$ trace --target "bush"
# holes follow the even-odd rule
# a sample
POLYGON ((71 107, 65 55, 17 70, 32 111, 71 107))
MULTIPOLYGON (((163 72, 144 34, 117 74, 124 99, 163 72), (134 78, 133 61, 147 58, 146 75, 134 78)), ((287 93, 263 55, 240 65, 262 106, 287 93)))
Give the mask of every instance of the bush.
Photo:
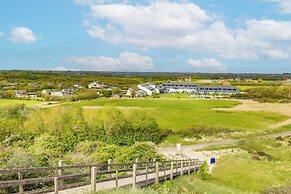
POLYGON ((81 142, 76 146, 75 151, 76 152, 82 153, 86 155, 89 155, 97 151, 98 151, 98 150, 102 145, 103 147, 103 143, 102 143, 95 141, 90 141, 86 140, 86 141, 81 142))
POLYGON ((200 166, 199 170, 199 174, 202 180, 210 180, 211 176, 209 173, 208 164, 205 162, 203 162, 200 166))
POLYGON ((54 136, 49 135, 47 134, 43 134, 35 140, 35 142, 32 146, 28 148, 29 152, 33 154, 37 159, 39 167, 40 166, 46 166, 53 163, 59 159, 65 154, 66 148, 67 145, 63 144, 62 144, 60 140, 54 136))
POLYGON ((136 142, 146 142, 148 141, 157 142, 161 139, 162 131, 158 127, 157 122, 153 119, 149 117, 142 111, 133 111, 126 117, 120 110, 115 107, 104 107, 104 114, 103 127, 105 131, 106 137, 108 143, 113 143, 119 145, 131 145, 136 142))
POLYGON ((161 155, 157 154, 154 144, 148 143, 137 143, 132 146, 128 147, 125 147, 121 148, 120 152, 116 153, 115 156, 116 162, 123 162, 121 163, 131 162, 135 161, 136 158, 139 158, 139 161, 147 161, 151 159, 161 159, 161 155))
POLYGON ((177 135, 184 137, 192 137, 201 138, 202 135, 209 136, 213 136, 218 134, 227 133, 231 133, 240 130, 233 130, 226 128, 222 128, 207 126, 202 126, 196 125, 198 126, 194 126, 186 130, 182 130, 177 132, 177 135))
POLYGON ((36 159, 32 154, 25 151, 21 149, 16 149, 14 153, 12 155, 7 162, 5 166, 5 168, 27 168, 36 166, 36 159))

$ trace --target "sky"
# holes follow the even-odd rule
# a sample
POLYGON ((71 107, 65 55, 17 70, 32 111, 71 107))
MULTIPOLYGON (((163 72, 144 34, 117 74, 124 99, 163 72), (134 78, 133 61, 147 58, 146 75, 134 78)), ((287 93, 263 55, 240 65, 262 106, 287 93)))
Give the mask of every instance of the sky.
POLYGON ((0 5, 0 69, 5 70, 19 69, 28 70, 87 71, 127 71, 150 72, 177 72, 240 73, 291 73, 291 0, 149 0, 27 0, 1 0, 0 5))

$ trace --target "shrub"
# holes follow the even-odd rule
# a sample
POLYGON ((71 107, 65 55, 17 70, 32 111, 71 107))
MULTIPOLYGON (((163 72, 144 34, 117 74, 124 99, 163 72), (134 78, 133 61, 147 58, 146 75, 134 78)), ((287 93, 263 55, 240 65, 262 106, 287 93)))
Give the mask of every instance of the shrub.
POLYGON ((104 116, 103 125, 105 132, 106 136, 106 140, 108 143, 112 143, 120 145, 131 145, 136 142, 148 142, 146 141, 158 142, 162 135, 162 131, 158 127, 157 122, 153 119, 149 117, 142 111, 133 111, 126 117, 120 110, 115 107, 104 107, 104 116))
POLYGON ((86 140, 86 141, 81 142, 76 146, 75 151, 75 152, 82 153, 86 155, 89 155, 97 151, 98 151, 98 149, 104 144, 96 141, 90 141, 86 140))
POLYGON ((123 162, 121 163, 127 162, 131 162, 135 161, 136 158, 139 158, 140 161, 146 161, 152 159, 161 159, 161 156, 158 154, 157 153, 154 145, 150 143, 137 143, 132 146, 128 147, 123 147, 120 152, 116 153, 115 158, 117 162, 123 162))
POLYGON ((54 136, 49 135, 47 134, 43 134, 35 140, 35 142, 32 146, 28 148, 29 152, 33 154, 37 159, 38 163, 38 165, 42 166, 46 166, 50 164, 63 156, 66 150, 66 145, 61 143, 61 141, 57 138, 54 136))
POLYGON ((202 180, 208 180, 212 177, 211 176, 209 173, 208 164, 205 162, 203 162, 200 166, 199 170, 199 174, 202 180))
POLYGON ((36 159, 32 154, 25 151, 21 149, 16 149, 15 151, 9 159, 5 165, 5 168, 25 168, 34 167, 36 164, 36 159))

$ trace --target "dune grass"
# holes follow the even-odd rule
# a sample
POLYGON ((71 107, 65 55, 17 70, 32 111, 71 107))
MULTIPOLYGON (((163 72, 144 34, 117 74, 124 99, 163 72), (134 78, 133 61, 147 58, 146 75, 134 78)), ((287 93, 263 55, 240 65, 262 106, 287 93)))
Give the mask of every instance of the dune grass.
POLYGON ((30 106, 31 105, 35 105, 41 103, 41 101, 29 100, 25 100, 9 99, 0 99, 0 107, 6 106, 15 105, 19 104, 20 105, 22 104, 30 106))

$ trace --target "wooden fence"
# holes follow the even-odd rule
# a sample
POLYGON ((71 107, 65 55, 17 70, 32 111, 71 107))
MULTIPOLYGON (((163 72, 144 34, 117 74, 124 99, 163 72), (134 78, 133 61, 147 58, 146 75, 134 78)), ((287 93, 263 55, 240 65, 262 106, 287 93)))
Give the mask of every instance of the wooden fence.
POLYGON ((76 188, 87 185, 90 185, 90 191, 97 191, 96 184, 101 182, 114 181, 115 183, 114 187, 119 189, 119 181, 122 179, 131 178, 127 185, 128 186, 146 186, 150 184, 168 179, 172 179, 176 176, 180 176, 185 174, 189 174, 194 171, 197 171, 200 165, 201 161, 194 159, 190 159, 186 160, 157 161, 147 162, 140 162, 136 161, 133 163, 124 163, 116 164, 112 163, 112 160, 109 160, 108 164, 99 164, 70 166, 64 166, 63 161, 59 161, 58 166, 52 167, 29 168, 7 169, 0 169, 0 192, 9 193, 46 193, 53 192, 56 194, 60 191, 72 188, 76 188), (137 181, 137 177, 142 175, 144 177, 142 181, 137 181), (155 174, 154 178, 149 178, 148 175, 152 175, 155 174))

